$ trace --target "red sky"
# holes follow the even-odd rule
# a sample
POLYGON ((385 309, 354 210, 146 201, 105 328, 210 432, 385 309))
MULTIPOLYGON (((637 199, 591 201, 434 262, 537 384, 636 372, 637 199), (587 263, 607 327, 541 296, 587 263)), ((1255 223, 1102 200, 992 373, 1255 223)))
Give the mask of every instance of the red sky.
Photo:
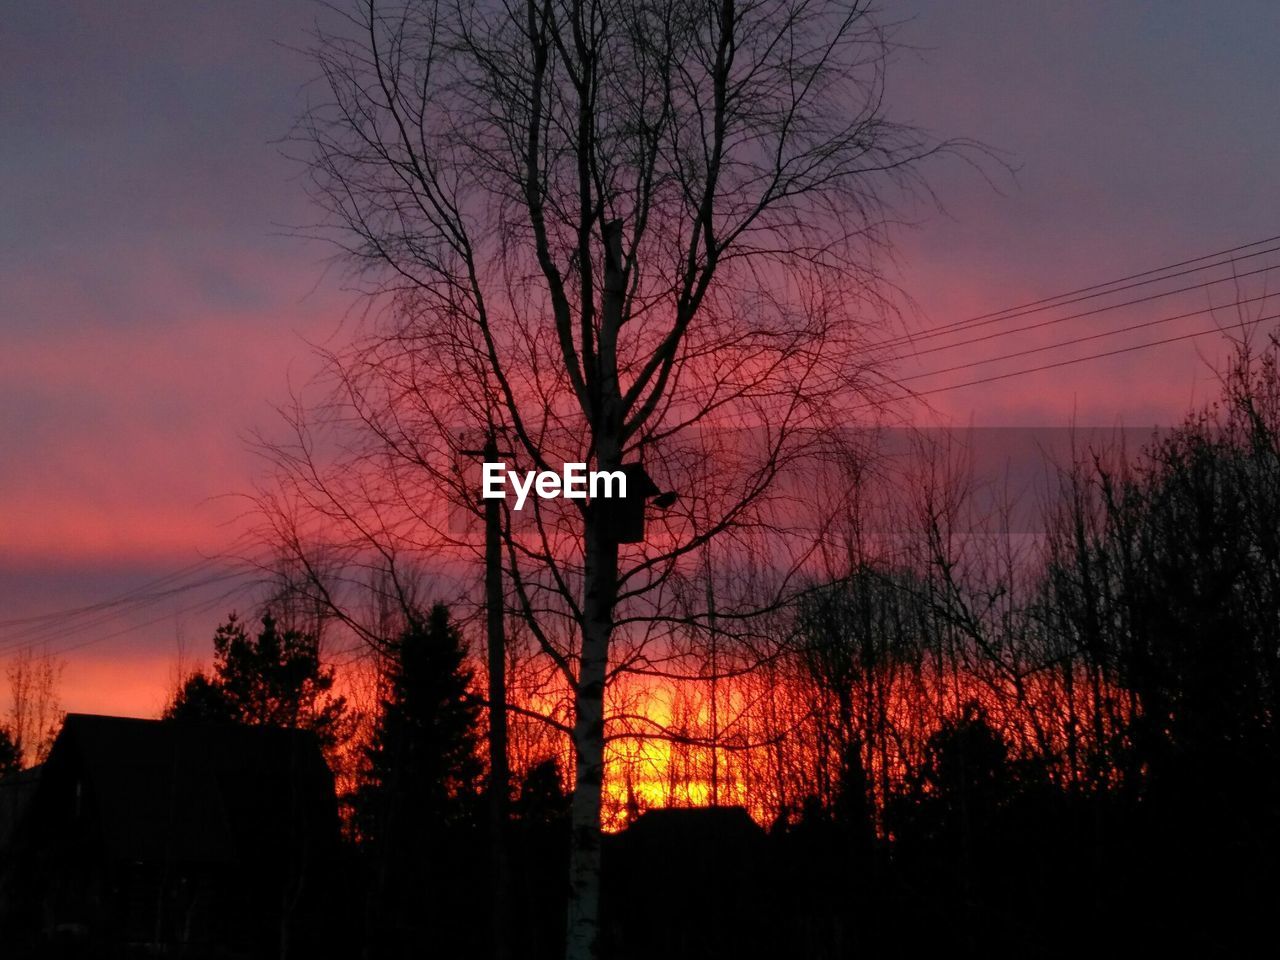
MULTIPOLYGON (((324 252, 286 229, 311 217, 295 168, 277 145, 304 101, 310 67, 294 52, 318 6, 310 2, 161 4, 131 0, 107 5, 53 0, 11 9, 0 42, 0 516, 0 659, 20 643, 42 638, 67 661, 62 700, 68 709, 154 714, 173 679, 180 645, 198 659, 225 605, 209 587, 128 609, 73 634, 67 617, 32 623, 29 618, 107 599, 226 548, 236 531, 234 493, 250 487, 258 467, 244 440, 254 429, 273 430, 275 405, 314 368, 305 341, 337 336, 350 298, 324 269, 324 252)), ((946 322, 1280 233, 1274 159, 1280 151, 1280 66, 1274 55, 1280 9, 1268 2, 1099 4, 917 1, 885 4, 907 45, 889 75, 892 110, 940 134, 973 137, 1001 151, 1019 172, 987 180, 962 163, 939 164, 930 175, 947 213, 916 210, 922 222, 899 239, 897 280, 918 304, 917 326, 946 322)), ((1217 341, 1205 339, 933 397, 943 421, 978 425, 1165 424, 1214 391, 1203 359, 1223 353, 1217 341)), ((902 365, 902 375, 991 355, 1005 346, 991 343, 902 365)), ((1017 341, 1021 349, 1101 330, 1119 321, 1108 315, 1017 341)), ((1205 327, 1201 317, 1076 350, 1078 355, 1205 327)), ((1199 298, 1123 312, 1126 324, 1207 305, 1199 298)), ((968 371, 912 385, 922 389, 975 376, 968 371)))

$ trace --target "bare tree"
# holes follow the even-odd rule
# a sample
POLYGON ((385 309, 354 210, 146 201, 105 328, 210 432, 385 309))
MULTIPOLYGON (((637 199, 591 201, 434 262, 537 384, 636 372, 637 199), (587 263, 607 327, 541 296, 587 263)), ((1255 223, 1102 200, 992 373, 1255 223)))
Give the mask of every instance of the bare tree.
POLYGON ((43 763, 57 734, 63 715, 59 702, 58 687, 65 664, 47 650, 27 646, 14 654, 7 665, 6 672, 10 694, 10 703, 7 728, 24 767, 43 763))
POLYGON ((338 389, 323 408, 295 411, 296 443, 276 448, 283 486, 264 498, 276 532, 301 556, 317 542, 385 565, 405 556, 479 560, 479 548, 454 511, 476 512, 475 477, 458 455, 480 437, 502 435, 523 467, 547 469, 578 461, 609 471, 639 460, 680 502, 654 523, 646 544, 622 544, 606 501, 537 500, 506 526, 508 599, 552 672, 551 691, 530 708, 572 739, 574 766, 568 957, 597 956, 602 788, 607 744, 613 739, 674 733, 607 694, 627 677, 714 680, 731 643, 753 662, 769 662, 769 641, 751 624, 809 582, 816 545, 845 492, 813 496, 813 479, 850 416, 881 395, 867 329, 885 320, 886 285, 877 267, 892 213, 886 198, 919 189, 920 162, 957 144, 935 142, 885 117, 884 82, 890 39, 865 2, 550 0, 379 4, 366 0, 315 46, 324 92, 300 130, 315 196, 328 215, 320 231, 340 244, 361 286, 385 307, 355 345, 328 355, 338 389), (679 644, 687 636, 714 637, 718 664, 709 675, 679 644), (713 593, 703 551, 714 538, 718 565, 713 593), (714 618, 686 601, 698 593, 714 600, 714 618))

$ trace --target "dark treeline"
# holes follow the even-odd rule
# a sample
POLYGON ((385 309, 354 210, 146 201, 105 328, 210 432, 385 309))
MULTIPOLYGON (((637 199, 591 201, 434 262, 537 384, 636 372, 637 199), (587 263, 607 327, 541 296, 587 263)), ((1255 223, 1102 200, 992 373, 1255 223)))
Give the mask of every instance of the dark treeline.
MULTIPOLYGON (((973 532, 954 470, 928 470, 912 501, 915 534, 896 538, 892 555, 852 527, 838 547, 849 564, 772 622, 784 654, 754 661, 723 636, 715 710, 693 679, 679 687, 662 735, 645 746, 622 733, 606 786, 618 828, 606 842, 602 914, 606 957, 860 957, 935 950, 953 954, 1059 956, 1166 948, 1238 954, 1268 929, 1280 842, 1280 387, 1274 347, 1258 358, 1243 354, 1225 379, 1223 400, 1137 451, 1080 449, 1037 536, 973 532)), ((356 735, 313 638, 265 619, 257 635, 235 620, 218 631, 213 670, 189 677, 168 711, 173 718, 307 727, 347 766, 347 844, 331 941, 351 957, 486 956, 499 922, 511 956, 560 957, 566 917, 569 837, 566 748, 540 720, 518 716, 512 726, 513 782, 506 836, 507 915, 495 916, 480 668, 445 606, 407 612, 379 652, 378 698, 365 734, 356 735)))
POLYGON ((1274 347, 1256 359, 1244 352, 1226 378, 1223 399, 1136 454, 1085 449, 1067 469, 1062 500, 1050 505, 1046 534, 1016 563, 967 560, 937 510, 925 511, 925 562, 906 572, 866 565, 813 599, 799 617, 812 679, 823 700, 820 789, 780 842, 796 879, 785 915, 826 935, 815 956, 852 955, 857 945, 912 943, 937 950, 1055 955, 1165 948, 1237 954, 1266 930, 1275 900, 1280 800, 1277 711, 1280 687, 1280 395, 1274 347))
MULTIPOLYGON (((314 734, 336 774, 345 821, 343 850, 337 861, 312 864, 309 882, 323 885, 324 916, 313 918, 324 930, 310 939, 341 957, 391 958, 422 954, 445 957, 484 955, 494 920, 488 892, 492 886, 482 752, 483 714, 463 636, 444 605, 404 610, 401 627, 378 647, 375 706, 366 733, 345 698, 334 693, 335 671, 321 655, 320 632, 312 627, 286 627, 266 612, 255 629, 234 615, 215 632, 213 666, 187 675, 164 712, 164 720, 197 727, 258 726, 304 730, 314 734)), ((562 949, 568 800, 559 763, 550 759, 523 772, 510 804, 511 822, 504 839, 512 859, 515 905, 504 923, 520 931, 520 955, 542 956, 562 949)))
POLYGON ((694 698, 690 718, 665 747, 661 787, 637 794, 626 764, 627 790, 613 790, 627 823, 647 806, 708 802, 689 788, 716 776, 719 803, 742 803, 767 829, 762 836, 697 828, 702 840, 670 844, 689 826, 654 824, 637 840, 634 827, 613 840, 605 892, 613 955, 845 957, 930 949, 964 954, 1079 955, 1082 951, 1176 949, 1238 954, 1267 930, 1277 892, 1276 865, 1280 847, 1280 388, 1274 344, 1259 357, 1243 351, 1225 378, 1222 400, 1137 450, 1081 448, 1064 474, 1040 535, 981 534, 960 519, 955 474, 940 469, 916 496, 917 534, 886 563, 866 543, 849 550, 850 572, 811 594, 778 628, 792 635, 791 652, 720 683, 721 726, 709 727, 694 698))
MULTIPOLYGON (((639 754, 624 737, 608 788, 624 829, 606 844, 604 908, 607 955, 853 957, 913 950, 1056 956, 1164 947, 1237 952, 1264 930, 1275 897, 1280 795, 1276 718, 1280 655, 1280 387, 1273 350, 1235 365, 1220 403, 1156 438, 1144 451, 1080 449, 1038 536, 984 535, 960 520, 954 471, 916 492, 917 534, 887 562, 866 540, 848 537, 849 568, 776 622, 789 651, 719 683, 720 727, 707 727, 704 692, 687 682, 658 753, 639 754), (656 808, 712 803, 748 807, 756 822, 700 813, 664 814, 656 808), (647 775, 635 755, 660 758, 647 775)), ((380 710, 353 802, 360 912, 352 919, 367 956, 395 956, 428 942, 450 956, 486 950, 492 922, 481 744, 484 716, 459 633, 439 607, 411 621, 389 651, 380 710)), ((567 785, 554 748, 542 763, 518 762, 508 843, 511 878, 509 941, 522 957, 559 956, 566 897, 567 785)), ((513 748, 526 758, 551 741, 524 728, 515 723, 513 748)))
POLYGON ((957 536, 947 484, 925 490, 916 563, 858 562, 848 576, 811 597, 797 616, 799 685, 818 707, 803 726, 813 743, 804 800, 780 808, 775 828, 777 915, 811 956, 878 955, 904 945, 971 954, 1077 955, 1085 951, 1185 950, 1237 954, 1266 932, 1275 901, 1280 799, 1277 712, 1280 683, 1280 393, 1274 345, 1259 358, 1243 352, 1225 379, 1223 398, 1140 451, 1083 449, 1065 472, 1061 498, 1048 506, 1046 533, 1015 549, 1016 536, 957 536))

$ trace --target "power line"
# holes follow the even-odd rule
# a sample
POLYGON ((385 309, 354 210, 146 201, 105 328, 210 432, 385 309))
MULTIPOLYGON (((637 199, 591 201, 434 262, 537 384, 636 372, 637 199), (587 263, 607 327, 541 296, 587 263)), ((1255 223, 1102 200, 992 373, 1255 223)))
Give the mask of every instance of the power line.
POLYGON ((212 598, 152 619, 139 624, 133 624, 113 632, 77 642, 64 647, 51 650, 54 655, 61 655, 124 636, 168 620, 172 616, 206 612, 238 594, 244 588, 236 586, 212 598))
POLYGON ((1218 309, 1236 308, 1260 301, 1266 301, 1280 295, 1276 293, 1267 293, 1233 302, 1220 308, 1209 307, 1108 330, 1046 345, 1035 347, 926 372, 898 379, 896 383, 906 383, 964 369, 993 363, 1057 349, 1168 323, 1212 312, 1218 309))
POLYGON ((1195 332, 1081 357, 1046 364, 1020 370, 912 393, 902 399, 923 397, 950 391, 994 382, 1132 352, 1212 334, 1250 327, 1263 322, 1280 319, 1280 314, 1274 314, 1233 324, 1195 332))
POLYGON ((69 617, 94 612, 111 606, 120 604, 139 593, 163 586, 211 564, 208 559, 195 562, 150 582, 138 586, 114 598, 81 607, 69 608, 29 617, 0 620, 0 628, 25 625, 48 620, 69 617))
POLYGON ((970 326, 981 325, 1041 312, 1056 306, 1064 306, 1102 296, 1231 264, 1280 250, 1278 246, 1171 273, 1177 268, 1280 240, 1278 235, 1272 237, 1183 261, 1041 299, 957 321, 953 321, 926 328, 921 332, 904 334, 881 343, 876 346, 892 346, 921 339, 929 339, 970 326), (1144 277, 1149 278, 1138 283, 1128 283, 1144 277))
POLYGON ((874 344, 875 348, 892 348, 957 332, 1038 313, 1056 307, 1066 306, 1103 296, 1240 262, 1280 250, 1277 246, 1182 270, 1177 269, 1280 240, 1280 234, 1271 237, 1160 267, 1132 274, 1110 281, 1079 288, 1067 292, 961 320, 944 323, 916 332, 905 334, 874 344))
POLYGON ((138 613, 166 599, 229 581, 239 581, 210 600, 203 600, 139 624, 132 624, 104 635, 79 642, 55 651, 59 653, 93 644, 153 625, 174 616, 203 611, 245 590, 254 581, 244 582, 247 574, 239 571, 228 572, 174 585, 162 590, 143 591, 158 585, 171 584, 209 564, 202 561, 143 585, 108 601, 18 620, 30 624, 25 630, 6 636, 0 644, 0 656, 33 645, 49 646, 122 619, 132 613, 138 613))
POLYGON ((43 622, 5 635, 0 645, 0 652, 17 647, 46 642, 50 636, 58 636, 81 632, 116 620, 132 612, 148 608, 166 599, 219 583, 243 578, 246 574, 239 572, 230 572, 204 578, 137 597, 126 602, 120 600, 104 602, 97 611, 90 615, 78 614, 66 617, 60 621, 52 619, 53 615, 45 615, 43 622))
MULTIPOLYGON (((1055 325, 1066 321, 1094 316, 1131 306, 1139 305, 1167 297, 1211 287, 1226 282, 1240 280, 1280 268, 1274 264, 1229 277, 1210 280, 1093 309, 1037 322, 1008 330, 1003 330, 910 353, 902 354, 886 358, 886 362, 890 362, 914 358, 1007 336, 1055 325)), ((1197 312, 1205 312, 1216 308, 1210 307, 1197 312)), ((1221 308, 1239 304, 1228 304, 1221 308)))

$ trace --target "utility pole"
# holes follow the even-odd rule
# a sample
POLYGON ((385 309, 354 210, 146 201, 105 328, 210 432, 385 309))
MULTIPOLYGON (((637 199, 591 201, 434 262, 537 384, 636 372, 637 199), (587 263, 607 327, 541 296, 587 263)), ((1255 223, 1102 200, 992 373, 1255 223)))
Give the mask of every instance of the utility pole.
POLYGON ((711 557, 711 544, 709 540, 704 546, 704 556, 706 579, 706 594, 708 625, 710 680, 711 770, 710 778, 711 794, 711 806, 716 807, 720 805, 718 748, 719 742, 718 703, 718 669, 717 628, 715 598, 711 557))
MULTIPOLYGON (((494 960, 506 960, 509 954, 507 939, 509 878, 506 837, 509 784, 505 666, 504 590, 502 568, 502 502, 496 498, 487 498, 484 503, 485 521, 485 595, 487 635, 488 713, 488 750, 489 768, 488 803, 492 881, 492 947, 494 960)), ((462 450, 463 455, 482 457, 483 462, 495 462, 511 453, 499 450, 495 432, 491 426, 484 447, 480 450, 462 450)))

